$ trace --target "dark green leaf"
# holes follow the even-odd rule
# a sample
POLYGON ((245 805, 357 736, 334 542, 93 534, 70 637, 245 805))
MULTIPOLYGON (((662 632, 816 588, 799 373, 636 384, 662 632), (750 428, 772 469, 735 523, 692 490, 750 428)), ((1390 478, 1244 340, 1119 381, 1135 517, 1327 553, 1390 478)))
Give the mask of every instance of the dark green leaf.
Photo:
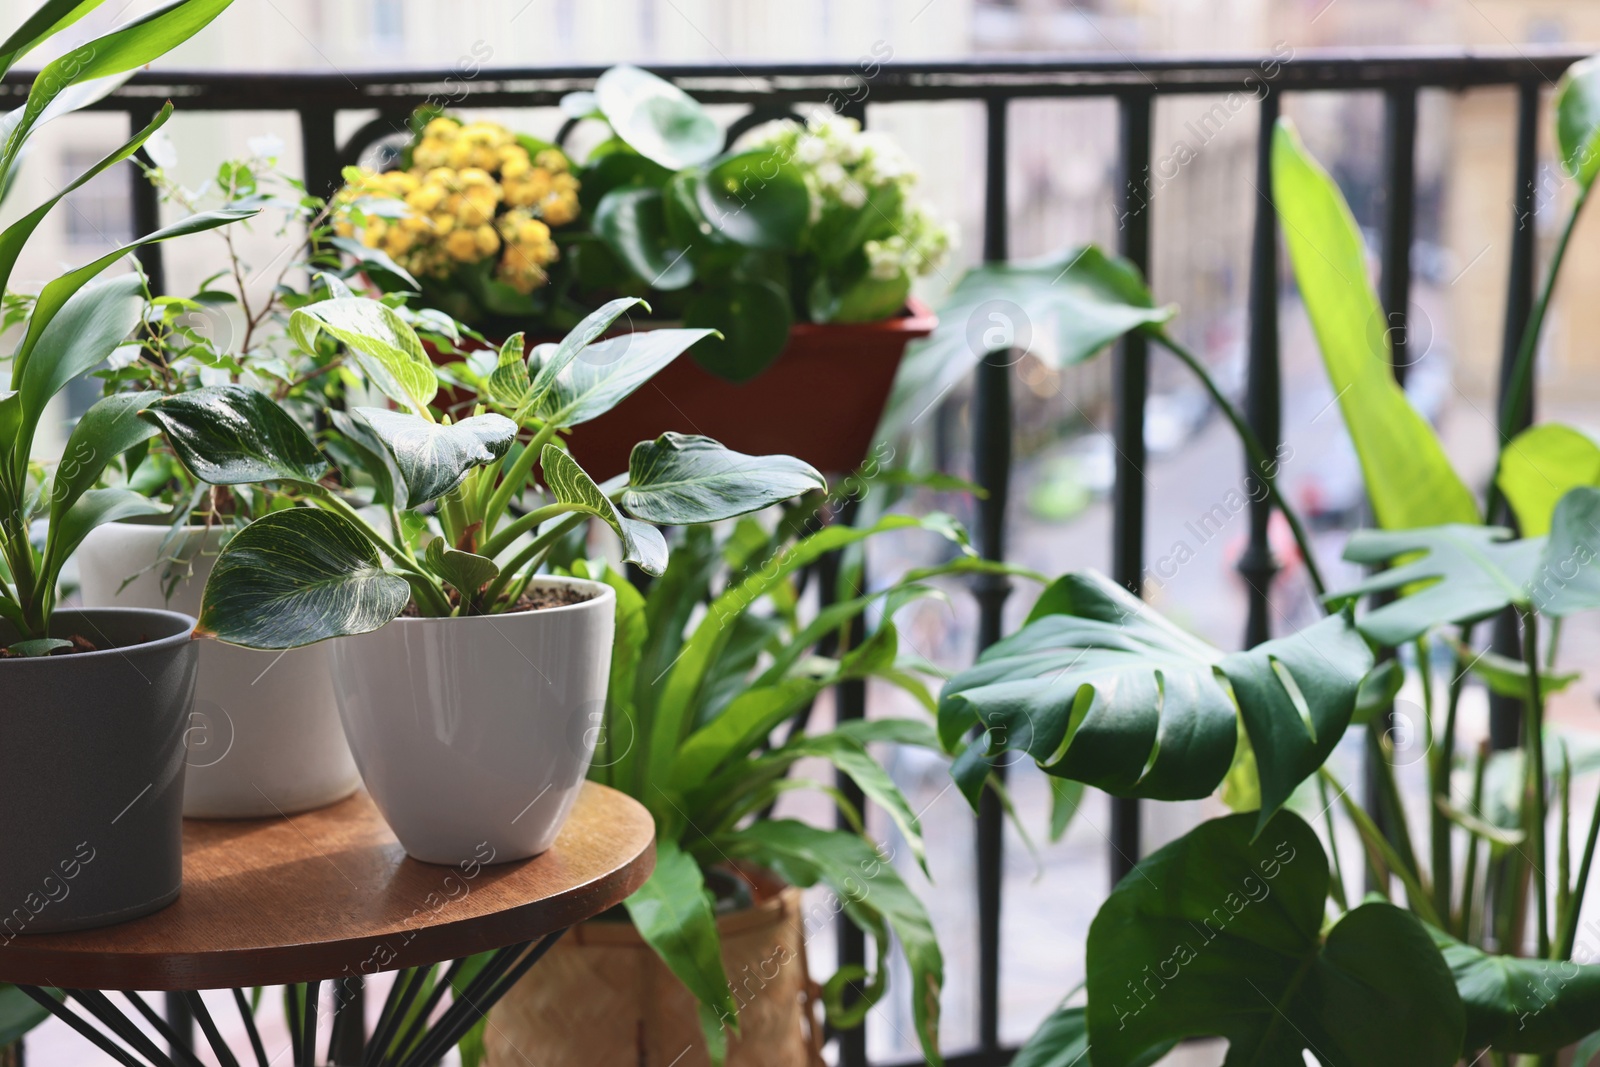
MULTIPOLYGON (((1011 1067, 1090 1067, 1088 1056, 1087 1016, 1085 1008, 1062 1006, 1046 1018, 1011 1062, 1011 1067)), ((1148 1067, 1160 1060, 1173 1048, 1176 1042, 1162 1042, 1145 1054, 1130 1061, 1127 1067, 1148 1067)))
POLYGON ((1047 777, 1051 793, 1051 804, 1049 834, 1049 839, 1052 843, 1061 841, 1082 803, 1086 788, 1083 783, 1051 775, 1047 777))
POLYGON ((349 348, 373 385, 391 399, 410 408, 423 417, 438 388, 437 374, 414 330, 393 309, 376 301, 358 297, 345 297, 322 301, 292 312, 288 331, 302 350, 314 354, 317 333, 325 332, 349 348))
POLYGON ((656 863, 651 878, 624 902, 636 930, 698 1001, 713 1010, 728 1027, 737 1029, 736 1008, 722 963, 719 937, 712 904, 699 864, 668 837, 657 838, 656 863))
POLYGON ((406 580, 385 571, 374 544, 348 518, 314 508, 298 507, 271 513, 244 528, 221 550, 204 591, 199 630, 232 644, 261 649, 293 648, 334 637, 364 633, 377 629, 399 615, 412 596, 406 580))
POLYGON ((661 575, 667 564, 667 546, 659 530, 649 524, 623 515, 601 489, 567 452, 553 444, 545 444, 541 459, 541 469, 546 486, 559 502, 577 507, 605 521, 623 540, 625 561, 635 563, 648 574, 661 575))
POLYGON ((499 575, 499 568, 494 561, 483 556, 450 548, 445 538, 436 536, 427 546, 425 552, 426 562, 430 570, 460 592, 464 598, 470 597, 499 575))
POLYGON ((573 426, 590 420, 609 411, 695 343, 715 331, 705 329, 656 329, 634 332, 594 343, 582 349, 582 355, 552 377, 551 389, 540 404, 540 414, 560 427, 573 426))
POLYGON ((776 148, 740 152, 713 165, 693 187, 699 214, 723 238, 748 248, 792 252, 802 244, 808 227, 811 202, 810 194, 798 169, 776 148))
POLYGON ((1566 492, 1575 487, 1600 485, 1600 444, 1584 432, 1563 424, 1549 423, 1532 427, 1515 437, 1504 449, 1496 477, 1497 483, 1517 517, 1518 528, 1525 538, 1548 534, 1555 506, 1566 492))
POLYGON ((673 171, 705 162, 722 150, 723 135, 715 122, 696 101, 675 86, 636 67, 621 65, 608 70, 596 81, 594 102, 616 134, 637 152, 673 171))
POLYGON ((789 296, 783 289, 770 281, 759 280, 709 287, 695 294, 684 308, 685 325, 705 327, 721 333, 723 339, 700 344, 694 349, 693 358, 708 371, 732 382, 744 382, 756 377, 776 360, 787 346, 793 319, 789 296))
POLYGON ((992 756, 1008 751, 1026 753, 1048 772, 1118 794, 1164 799, 1197 799, 1215 790, 1231 766, 1241 718, 1261 765, 1263 823, 1327 757, 1350 721, 1361 680, 1373 664, 1373 657, 1345 614, 1332 616, 1295 635, 1229 656, 1183 631, 1095 571, 1066 575, 1047 590, 1026 627, 988 649, 975 665, 944 686, 939 713, 940 738, 950 750, 963 750, 952 773, 975 805, 992 756), (984 730, 974 741, 965 738, 974 726, 984 730))
POLYGON ((352 257, 368 275, 387 274, 413 291, 420 291, 422 286, 412 275, 381 249, 370 247, 353 237, 334 236, 325 238, 327 244, 352 257))
MULTIPOLYGON (((65 639, 48 637, 19 641, 7 646, 6 651, 22 657, 38 657, 47 656, 58 650, 73 647, 73 642, 65 639)), ((4 987, 9 990, 13 987, 4 987)))
POLYGON ((639 442, 632 451, 629 462, 629 484, 620 497, 622 505, 635 517, 658 524, 679 525, 718 521, 764 508, 810 491, 826 489, 826 481, 812 466, 790 456, 751 456, 736 452, 707 437, 668 433, 653 441, 639 442))
POLYGON ((507 339, 500 348, 496 365, 489 378, 489 395, 497 403, 515 410, 527 400, 532 383, 527 369, 525 333, 517 332, 507 339))
POLYGON ((1357 696, 1356 709, 1352 718, 1352 725, 1363 725, 1373 720, 1375 716, 1389 708, 1404 683, 1405 671, 1398 659, 1390 658, 1378 664, 1363 679, 1357 696))
POLYGON ((313 442, 288 413, 267 394, 242 385, 227 385, 201 388, 153 400, 140 415, 164 431, 175 452, 193 475, 201 480, 215 485, 239 485, 275 481, 317 483, 331 468, 313 442))
POLYGON ((1280 119, 1272 144, 1272 167, 1275 201, 1298 284, 1335 394, 1362 468, 1367 491, 1379 526, 1393 530, 1452 523, 1471 524, 1481 521, 1475 499, 1451 466, 1439 440, 1396 382, 1392 370, 1389 325, 1366 273, 1367 254, 1357 225, 1335 182, 1305 149, 1292 124, 1280 119))
MULTIPOLYGON (((1500 654, 1488 649, 1476 652, 1458 645, 1458 654, 1471 673, 1485 683, 1490 692, 1517 700, 1527 700, 1530 695, 1529 675, 1526 665, 1522 660, 1500 654)), ((1539 673, 1540 690, 1544 696, 1564 690, 1581 677, 1581 672, 1560 673, 1544 670, 1539 673)))
POLYGON ((87 285, 64 302, 48 328, 42 331, 19 379, 21 411, 27 427, 35 426, 51 398, 73 380, 91 371, 111 354, 138 325, 144 304, 143 278, 135 272, 87 285))
POLYGON ((103 524, 141 516, 161 514, 168 510, 167 506, 130 490, 121 488, 89 489, 49 527, 46 578, 53 578, 52 572, 75 551, 90 531, 103 524))
POLYGON ((1088 938, 1088 1026, 1095 1067, 1122 1067, 1141 1062, 1159 1042, 1214 1035, 1229 1040, 1228 1067, 1304 1067, 1306 1051, 1330 1067, 1452 1067, 1461 1053, 1465 1016, 1450 973, 1419 919, 1387 903, 1368 903, 1345 914, 1323 938, 1321 931, 1329 881, 1327 861, 1317 835, 1296 816, 1283 811, 1256 837, 1253 815, 1237 815, 1209 821, 1146 858, 1120 882, 1094 919, 1088 938))
POLYGON ((1600 965, 1519 958, 1488 954, 1429 926, 1428 931, 1449 966, 1466 1011, 1465 1049, 1491 1047, 1498 1052, 1551 1053, 1561 1050, 1591 1032, 1600 1013, 1600 965))
POLYGON ((1538 562, 1542 543, 1535 541, 1512 541, 1504 528, 1460 525, 1391 531, 1358 530, 1347 543, 1344 559, 1368 565, 1387 564, 1403 558, 1409 560, 1372 575, 1354 587, 1327 598, 1330 604, 1349 604, 1378 591, 1401 590, 1416 583, 1421 587, 1365 614, 1357 623, 1361 631, 1375 641, 1392 646, 1403 644, 1442 624, 1470 622, 1487 617, 1510 605, 1527 604, 1527 584, 1538 562))
POLYGON ((504 416, 491 413, 473 416, 456 423, 440 424, 409 413, 369 407, 357 407, 353 413, 367 424, 388 449, 408 489, 405 507, 414 508, 452 492, 474 467, 492 462, 506 454, 517 433, 516 424, 504 416))
POLYGON ((1138 270, 1126 260, 1107 255, 1092 244, 1033 261, 982 265, 965 273, 941 307, 939 324, 931 336, 908 347, 878 436, 887 437, 913 423, 934 400, 945 395, 955 383, 965 380, 975 366, 991 353, 1008 351, 1029 352, 1059 368, 1084 362, 1130 331, 1167 322, 1176 313, 1173 307, 1156 308, 1138 270))
POLYGON ((687 248, 676 243, 668 231, 664 198, 660 188, 629 186, 611 190, 600 202, 593 216, 594 230, 634 273, 652 288, 667 291, 682 289, 694 280, 695 270, 687 248))
POLYGON ((1558 88, 1555 101, 1557 142, 1562 164, 1568 173, 1586 188, 1592 185, 1600 168, 1600 57, 1591 56, 1569 67, 1558 88))
POLYGON ((104 397, 92 405, 73 428, 56 469, 50 497, 52 521, 57 521, 85 491, 94 486, 109 463, 135 445, 156 435, 158 429, 139 417, 140 409, 160 396, 155 391, 134 393, 119 393, 104 397))

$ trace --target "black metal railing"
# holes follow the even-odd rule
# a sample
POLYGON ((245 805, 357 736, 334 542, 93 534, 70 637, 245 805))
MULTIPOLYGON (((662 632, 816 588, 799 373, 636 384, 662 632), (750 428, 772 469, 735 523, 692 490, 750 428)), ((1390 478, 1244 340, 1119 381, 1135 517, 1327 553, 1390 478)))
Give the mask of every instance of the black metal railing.
MULTIPOLYGON (((1281 442, 1277 225, 1269 181, 1271 133, 1283 93, 1366 90, 1385 94, 1380 293, 1394 343, 1395 376, 1404 377, 1416 192, 1414 155, 1419 91, 1508 85, 1518 94, 1515 177, 1502 361, 1502 390, 1533 301, 1535 242, 1533 215, 1541 97, 1585 51, 1515 47, 1474 51, 1427 49, 1301 50, 1288 59, 1255 56, 1011 58, 881 64, 869 78, 857 63, 652 64, 654 72, 676 81, 705 103, 744 105, 763 118, 798 105, 826 104, 865 121, 870 108, 916 101, 983 102, 987 121, 982 251, 986 261, 1004 260, 1008 253, 1008 106, 1013 100, 1106 97, 1118 106, 1117 250, 1148 274, 1150 266, 1152 115, 1158 96, 1239 92, 1261 98, 1254 187, 1238 190, 1255 208, 1248 286, 1246 415, 1269 453, 1281 442)), ((567 91, 590 87, 603 68, 586 66, 488 70, 469 80, 454 71, 380 71, 340 73, 144 72, 92 108, 126 113, 136 129, 169 97, 184 111, 292 111, 298 114, 307 188, 322 195, 335 188, 342 167, 383 136, 400 131, 413 108, 428 102, 475 107, 553 107, 567 91), (339 112, 379 113, 343 144, 334 135, 339 112)), ((1145 569, 1145 403, 1149 390, 1148 354, 1142 337, 1130 337, 1115 357, 1113 384, 1116 479, 1112 505, 1113 577, 1138 594, 1145 569)), ((951 976, 977 985, 978 1047, 950 1056, 952 1067, 992 1067, 1011 1059, 1000 1040, 1001 809, 991 800, 979 813, 976 837, 978 974, 951 976)), ((1012 410, 1010 359, 991 358, 976 370, 971 409, 975 480, 989 491, 979 506, 974 539, 984 557, 1004 558, 1011 470, 1012 410)), ((1247 646, 1270 635, 1270 585, 1278 569, 1268 541, 1269 503, 1252 497, 1248 545, 1237 567, 1248 585, 1247 646)), ((1127 872, 1140 854, 1140 810, 1136 801, 1113 800, 1109 858, 1113 881, 1127 872)), ((1008 583, 992 576, 976 583, 980 648, 1000 637, 1008 583)), ((156 227, 159 205, 149 183, 135 182, 133 219, 138 233, 156 227)), ((1517 744, 1517 707, 1500 702, 1494 709, 1491 735, 1502 748, 1517 744)), ((866 1037, 859 1031, 839 1039, 843 1067, 866 1067, 866 1037)), ((857 930, 842 923, 840 960, 861 960, 866 952, 857 930)), ((27 92, 27 75, 0 81, 0 107, 14 107, 27 92)), ((840 695, 841 715, 865 714, 864 686, 840 695)), ((144 265, 156 288, 162 284, 160 245, 144 250, 144 265)), ((1519 424, 1531 422, 1531 400, 1519 424)))

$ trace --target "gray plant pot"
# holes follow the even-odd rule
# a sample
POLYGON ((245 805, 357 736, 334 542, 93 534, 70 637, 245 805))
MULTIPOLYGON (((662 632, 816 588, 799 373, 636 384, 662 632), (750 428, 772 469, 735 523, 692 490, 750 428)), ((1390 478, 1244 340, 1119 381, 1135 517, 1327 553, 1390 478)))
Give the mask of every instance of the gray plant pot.
MULTIPOLYGON (((40 658, 0 658, 0 948, 17 936, 109 925, 153 912, 177 899, 181 885, 184 733, 192 705, 198 661, 193 618, 175 612, 146 609, 57 610, 51 625, 52 636, 84 635, 102 651, 40 658)), ((0 623, 0 645, 16 640, 9 624, 0 623)))

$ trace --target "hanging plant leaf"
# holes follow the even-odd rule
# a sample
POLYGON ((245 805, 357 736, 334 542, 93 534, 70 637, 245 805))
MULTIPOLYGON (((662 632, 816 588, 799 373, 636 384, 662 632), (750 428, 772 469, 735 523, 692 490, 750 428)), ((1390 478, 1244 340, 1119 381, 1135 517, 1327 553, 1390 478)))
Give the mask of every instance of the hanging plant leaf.
POLYGON ((151 401, 139 415, 164 431, 178 457, 196 478, 213 485, 237 485, 276 481, 317 483, 331 468, 310 438, 283 408, 265 393, 239 384, 201 388, 151 401))
POLYGON ((491 462, 506 454, 517 433, 516 424, 506 417, 494 413, 472 416, 458 423, 441 425, 407 413, 378 408, 360 407, 353 409, 357 417, 366 422, 390 452, 408 489, 406 507, 414 508, 452 492, 473 468, 491 462))
POLYGON ((762 373, 781 355, 788 342, 793 319, 789 296, 781 287, 767 280, 732 283, 709 288, 695 294, 683 309, 685 325, 707 327, 720 333, 722 341, 696 345, 692 355, 697 363, 711 373, 734 382, 748 381, 762 373))
POLYGON ((688 248, 675 242, 668 231, 664 198, 660 188, 628 186, 612 190, 601 200, 593 216, 594 230, 622 260, 632 272, 654 289, 670 291, 684 288, 695 279, 695 270, 688 248))
POLYGON ((682 525, 718 521, 755 511, 814 490, 826 490, 826 480, 808 464, 789 456, 751 456, 733 451, 710 438, 669 432, 653 441, 640 442, 633 448, 629 462, 629 484, 620 497, 623 507, 635 517, 657 524, 682 525))
POLYGON ((661 533, 655 527, 622 514, 605 493, 569 454, 555 444, 546 444, 541 455, 541 470, 545 484, 559 502, 576 506, 606 522, 623 539, 625 560, 636 564, 648 574, 660 576, 665 569, 667 561, 667 546, 661 533))
POLYGON ((309 353, 314 353, 317 333, 324 331, 349 349, 373 385, 390 398, 422 416, 428 418, 427 407, 438 391, 437 374, 414 330, 392 309, 376 301, 358 297, 325 300, 292 312, 288 329, 297 346, 309 353))
POLYGON ((1293 636, 1263 643, 1245 652, 1227 654, 1184 632, 1096 571, 1066 574, 1044 592, 1025 628, 988 648, 976 664, 947 683, 940 699, 939 732, 946 749, 959 753, 951 774, 975 807, 993 757, 1006 752, 1026 753, 1047 773, 1083 782, 1118 795, 1170 800, 1202 798, 1216 789, 1230 769, 1241 720, 1259 763, 1262 826, 1300 783, 1323 764, 1351 721, 1360 685, 1375 660, 1346 613, 1331 616, 1293 636), (976 727, 983 733, 969 742, 966 734, 976 727))
POLYGON ((1327 860, 1316 834, 1293 813, 1281 812, 1261 832, 1248 814, 1208 821, 1145 859, 1117 885, 1091 924, 1088 940, 1088 1035, 1096 1067, 1123 1067, 1140 1062, 1161 1042, 1212 1035, 1229 1040, 1227 1063, 1265 1067, 1303 1067, 1308 1052, 1320 1063, 1369 1067, 1452 1067, 1461 1053, 1465 1014, 1449 969, 1419 919, 1388 903, 1371 903, 1352 909, 1322 935, 1329 876, 1327 860))
MULTIPOLYGON (((598 417, 613 408, 699 340, 713 335, 716 331, 707 329, 655 329, 638 331, 590 344, 581 350, 581 357, 572 359, 559 373, 552 375, 550 389, 537 406, 541 416, 561 426, 574 426, 598 417)), ((540 375, 548 354, 537 351, 533 355, 541 357, 540 375)))
POLYGON ((698 102, 672 84, 636 67, 621 64, 604 72, 596 82, 593 101, 617 135, 638 153, 673 171, 705 162, 722 150, 723 133, 698 102))
POLYGON ((334 637, 367 633, 398 617, 412 596, 407 581, 384 570, 376 548, 348 518, 314 508, 300 507, 274 512, 252 523, 231 538, 218 557, 204 591, 198 633, 213 636, 225 642, 260 649, 294 648, 334 637))

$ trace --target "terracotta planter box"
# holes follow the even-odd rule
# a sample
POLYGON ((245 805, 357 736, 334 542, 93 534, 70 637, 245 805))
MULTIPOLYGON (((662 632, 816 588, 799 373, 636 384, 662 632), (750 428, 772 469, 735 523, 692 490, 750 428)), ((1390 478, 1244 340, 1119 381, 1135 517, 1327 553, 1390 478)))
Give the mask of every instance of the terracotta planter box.
MULTIPOLYGON (((589 921, 574 928, 491 1010, 486 1045, 488 1067, 522 1067, 522 1049, 537 1050, 540 1064, 550 1067, 587 1067, 600 1064, 645 1067, 709 1067, 710 1061, 700 1029, 694 998, 626 921, 589 921)), ((730 1038, 726 1067, 821 1067, 821 1004, 807 971, 800 891, 754 871, 746 873, 755 883, 756 905, 718 918, 724 966, 738 1004, 742 1038, 730 1038)))
POLYGON ((625 471, 633 445, 671 431, 712 437, 733 450, 755 455, 786 454, 797 456, 827 474, 849 473, 866 459, 907 343, 930 334, 938 320, 926 306, 911 300, 902 315, 873 324, 797 324, 792 328, 787 348, 769 368, 750 382, 736 384, 709 374, 687 355, 677 359, 610 412, 575 428, 568 441, 573 454, 597 480, 625 471))

